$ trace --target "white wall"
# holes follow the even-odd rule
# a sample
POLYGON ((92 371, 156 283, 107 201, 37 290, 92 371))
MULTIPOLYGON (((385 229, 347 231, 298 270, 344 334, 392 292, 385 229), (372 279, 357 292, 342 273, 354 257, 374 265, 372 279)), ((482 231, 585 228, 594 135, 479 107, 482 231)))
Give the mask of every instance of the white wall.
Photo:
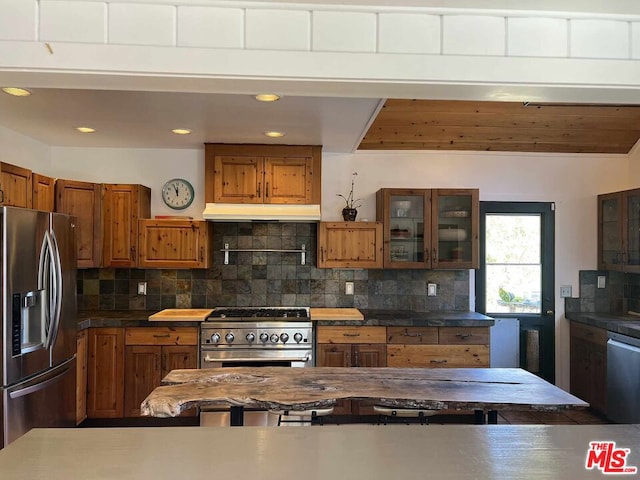
POLYGON ((49 155, 49 146, 40 142, 4 127, 0 126, 0 161, 30 169, 38 173, 51 176, 56 176, 52 170, 49 155))
POLYGON ((185 215, 201 219, 204 208, 204 150, 99 148, 51 147, 52 164, 58 178, 62 178, 107 183, 130 183, 146 185, 152 189, 151 206, 151 215, 185 215), (187 179, 194 186, 195 196, 193 204, 187 209, 179 211, 172 210, 164 205, 161 196, 161 188, 166 181, 176 177, 187 179))

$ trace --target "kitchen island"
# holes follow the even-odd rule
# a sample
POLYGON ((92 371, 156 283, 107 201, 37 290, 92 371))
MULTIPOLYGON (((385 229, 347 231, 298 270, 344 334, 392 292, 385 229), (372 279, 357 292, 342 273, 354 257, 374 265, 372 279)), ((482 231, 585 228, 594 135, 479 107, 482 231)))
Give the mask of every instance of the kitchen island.
POLYGON ((366 399, 380 405, 394 408, 472 410, 488 413, 490 423, 495 423, 497 410, 519 410, 558 411, 566 409, 588 407, 587 403, 523 369, 479 368, 419 369, 411 368, 333 368, 327 367, 305 368, 265 367, 258 369, 246 367, 174 370, 163 379, 163 386, 156 388, 141 404, 141 414, 159 417, 175 417, 186 409, 196 406, 230 406, 232 410, 231 419, 232 425, 242 425, 242 407, 296 411, 332 407, 338 399, 366 399))
POLYGON ((505 480, 528 478, 543 480, 604 478, 598 467, 587 471, 585 464, 591 441, 616 441, 616 447, 631 449, 625 461, 627 467, 640 466, 640 427, 635 425, 525 426, 499 425, 473 426, 469 425, 359 426, 285 427, 258 427, 235 429, 195 427, 80 429, 34 429, 0 452, 0 469, 2 480, 67 480, 71 478, 132 480, 149 479, 159 480, 229 478, 250 478, 276 480, 361 478, 387 480, 395 478, 406 480, 428 478, 466 480, 476 479, 505 480))

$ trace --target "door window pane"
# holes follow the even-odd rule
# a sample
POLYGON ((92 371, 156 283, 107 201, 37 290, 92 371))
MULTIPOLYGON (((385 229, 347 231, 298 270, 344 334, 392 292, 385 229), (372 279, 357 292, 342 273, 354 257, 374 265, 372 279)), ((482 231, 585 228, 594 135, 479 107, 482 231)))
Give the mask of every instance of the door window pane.
POLYGON ((516 312, 521 313, 541 313, 542 272, 541 257, 541 215, 511 215, 487 214, 486 219, 485 235, 486 241, 486 290, 485 294, 487 314, 516 312))

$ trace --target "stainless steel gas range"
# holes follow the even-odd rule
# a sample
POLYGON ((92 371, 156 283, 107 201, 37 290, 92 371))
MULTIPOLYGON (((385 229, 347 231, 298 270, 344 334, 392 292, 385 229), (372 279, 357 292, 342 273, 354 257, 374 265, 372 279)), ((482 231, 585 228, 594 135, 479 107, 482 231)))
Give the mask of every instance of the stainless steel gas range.
MULTIPOLYGON (((220 307, 215 309, 201 325, 200 342, 200 368, 247 366, 256 368, 268 366, 301 367, 314 367, 313 331, 308 308, 267 307, 259 308, 231 307, 220 307)), ((206 426, 228 426, 230 422, 228 409, 205 408, 200 411, 200 424, 206 426)), ((264 426, 274 424, 278 419, 264 411, 245 411, 244 424, 264 426)))
POLYGON ((309 317, 309 308, 264 308, 220 307, 215 309, 201 325, 200 352, 200 368, 243 366, 276 366, 309 367, 314 365, 313 350, 313 335, 312 324, 309 317))

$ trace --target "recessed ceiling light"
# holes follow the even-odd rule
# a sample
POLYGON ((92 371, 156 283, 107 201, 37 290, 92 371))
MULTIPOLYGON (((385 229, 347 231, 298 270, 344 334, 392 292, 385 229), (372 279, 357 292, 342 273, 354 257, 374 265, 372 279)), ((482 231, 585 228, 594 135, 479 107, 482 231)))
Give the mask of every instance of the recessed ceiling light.
POLYGON ((277 138, 282 137, 285 135, 284 132, 276 131, 267 131, 263 133, 265 134, 264 135, 271 138, 277 138))
POLYGON ((280 99, 281 98, 280 96, 276 94, 266 93, 263 93, 255 95, 255 99, 262 102, 274 102, 280 99))
POLYGON ((31 91, 22 88, 16 87, 2 87, 2 91, 10 95, 21 97, 31 96, 31 91))
POLYGON ((96 132, 96 130, 90 127, 86 127, 80 126, 81 127, 76 127, 76 131, 77 130, 82 133, 92 133, 96 132))
POLYGON ((180 135, 187 135, 192 133, 192 130, 184 128, 178 128, 174 129, 171 129, 172 133, 180 135))

